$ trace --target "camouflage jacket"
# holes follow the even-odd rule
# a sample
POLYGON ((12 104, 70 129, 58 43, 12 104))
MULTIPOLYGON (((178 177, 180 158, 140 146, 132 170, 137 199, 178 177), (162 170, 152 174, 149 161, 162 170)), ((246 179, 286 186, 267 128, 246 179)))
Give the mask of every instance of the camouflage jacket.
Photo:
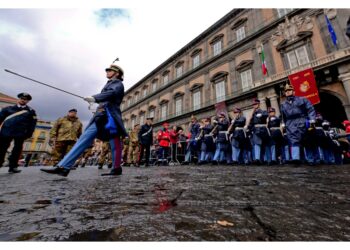
POLYGON ((137 131, 133 131, 129 133, 130 141, 133 145, 138 144, 138 133, 137 131))
POLYGON ((50 132, 50 138, 55 138, 56 141, 64 141, 71 140, 75 141, 79 138, 82 133, 82 124, 79 119, 80 118, 69 118, 66 116, 58 119, 55 123, 53 127, 50 132))

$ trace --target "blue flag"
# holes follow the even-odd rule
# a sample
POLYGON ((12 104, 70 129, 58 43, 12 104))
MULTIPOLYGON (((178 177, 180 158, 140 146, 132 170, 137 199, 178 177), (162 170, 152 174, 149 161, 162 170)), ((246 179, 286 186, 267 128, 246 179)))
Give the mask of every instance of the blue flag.
POLYGON ((326 14, 325 16, 326 20, 328 29, 331 37, 332 39, 333 44, 336 46, 337 44, 337 39, 336 34, 333 28, 331 23, 328 18, 326 14))

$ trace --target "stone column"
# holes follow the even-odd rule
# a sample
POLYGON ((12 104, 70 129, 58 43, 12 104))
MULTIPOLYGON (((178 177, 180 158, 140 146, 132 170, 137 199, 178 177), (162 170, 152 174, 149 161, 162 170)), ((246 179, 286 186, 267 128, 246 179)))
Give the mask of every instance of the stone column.
POLYGON ((350 73, 349 72, 339 75, 339 79, 342 81, 348 101, 348 103, 344 104, 343 105, 348 119, 350 119, 350 106, 349 102, 350 98, 350 73))
POLYGON ((260 101, 260 108, 263 110, 267 110, 266 102, 265 98, 259 99, 260 101))
POLYGON ((271 107, 275 108, 276 112, 276 116, 279 116, 280 114, 280 109, 277 99, 278 98, 276 95, 274 96, 269 97, 271 105, 271 107))

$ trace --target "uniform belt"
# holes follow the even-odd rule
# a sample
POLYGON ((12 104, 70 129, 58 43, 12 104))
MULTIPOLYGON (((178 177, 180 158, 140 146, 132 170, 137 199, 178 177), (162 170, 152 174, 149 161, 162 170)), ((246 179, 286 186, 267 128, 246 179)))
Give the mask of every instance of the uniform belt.
POLYGON ((244 130, 244 127, 236 127, 235 130, 244 130))
POLYGON ((315 127, 315 129, 324 129, 321 127, 315 127))
POLYGON ((272 127, 269 129, 274 130, 278 130, 276 129, 280 130, 280 127, 272 127))
POLYGON ((219 134, 227 134, 227 131, 219 131, 219 134))
POLYGON ((253 126, 258 127, 266 127, 266 124, 256 124, 253 126))
POLYGON ((211 137, 213 135, 207 134, 205 134, 204 137, 211 137))

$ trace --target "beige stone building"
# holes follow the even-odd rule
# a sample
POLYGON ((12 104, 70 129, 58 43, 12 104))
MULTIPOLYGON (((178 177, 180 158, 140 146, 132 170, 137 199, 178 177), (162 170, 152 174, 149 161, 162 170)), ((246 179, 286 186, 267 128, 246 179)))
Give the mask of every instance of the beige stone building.
POLYGON ((283 87, 288 81, 288 75, 310 68, 314 71, 321 102, 315 106, 316 110, 335 125, 339 125, 342 120, 350 117, 350 39, 345 35, 346 23, 350 15, 350 9, 234 9, 210 27, 126 91, 122 105, 123 119, 127 129, 138 123, 143 124, 146 116, 153 116, 156 129, 165 121, 187 128, 191 115, 195 114, 198 118, 213 117, 216 113, 215 105, 219 104, 231 111, 233 107, 241 107, 248 119, 251 113, 251 102, 253 98, 259 98, 263 108, 275 107, 279 114, 283 87), (333 44, 327 26, 325 15, 327 15, 337 36, 337 47, 333 44), (264 51, 268 74, 264 75, 261 68, 261 52, 264 51))

